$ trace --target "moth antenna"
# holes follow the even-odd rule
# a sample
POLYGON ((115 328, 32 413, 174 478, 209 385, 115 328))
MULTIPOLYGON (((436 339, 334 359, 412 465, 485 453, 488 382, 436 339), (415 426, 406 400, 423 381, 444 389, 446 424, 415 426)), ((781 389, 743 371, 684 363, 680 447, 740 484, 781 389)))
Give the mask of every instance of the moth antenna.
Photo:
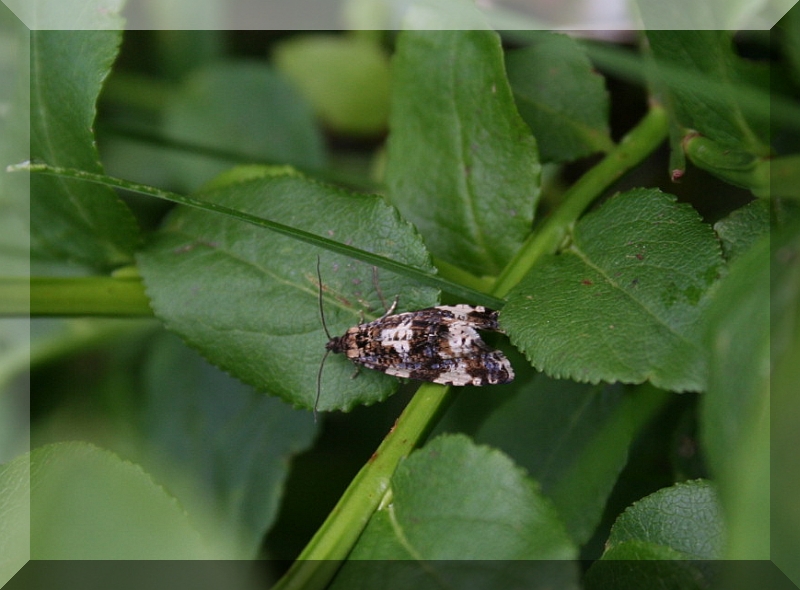
POLYGON ((317 408, 320 397, 321 391, 321 382, 324 365, 327 358, 330 352, 329 348, 325 353, 321 362, 317 377, 317 390, 315 402, 313 409, 313 413, 315 424, 317 420, 317 408))
POLYGON ((323 305, 323 288, 321 276, 320 265, 320 258, 318 254, 317 259, 317 269, 319 292, 319 307, 320 315, 324 331, 329 340, 332 338, 332 337, 327 327, 324 314, 323 305))
MULTIPOLYGON (((317 272, 318 278, 319 296, 318 300, 320 316, 323 327, 328 340, 332 339, 331 335, 327 327, 324 314, 323 301, 323 286, 321 276, 320 263, 321 265, 319 254, 317 257, 317 272)), ((324 365, 330 351, 330 349, 327 349, 321 361, 317 377, 317 389, 315 401, 313 408, 313 413, 315 424, 317 421, 317 408, 321 393, 321 382, 324 365)))

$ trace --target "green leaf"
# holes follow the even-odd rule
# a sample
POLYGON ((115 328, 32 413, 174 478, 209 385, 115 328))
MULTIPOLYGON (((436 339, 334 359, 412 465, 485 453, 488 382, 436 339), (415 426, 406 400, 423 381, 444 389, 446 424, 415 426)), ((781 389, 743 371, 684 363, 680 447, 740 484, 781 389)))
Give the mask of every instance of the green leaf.
POLYGON ((534 42, 527 47, 509 52, 505 57, 508 76, 520 114, 531 128, 538 144, 542 160, 560 162, 573 160, 598 152, 608 152, 613 148, 608 121, 609 101, 602 77, 594 71, 584 52, 574 40, 568 36, 549 33, 536 33, 531 38, 534 42))
POLYGON ((647 30, 647 36, 656 64, 657 81, 666 89, 669 105, 676 123, 686 130, 693 130, 721 145, 735 148, 759 156, 769 156, 769 147, 764 142, 768 135, 769 112, 768 93, 763 94, 764 105, 752 97, 750 82, 754 73, 750 66, 734 52, 731 32, 708 30, 647 30))
POLYGON ((0 583, 3 587, 30 559, 31 539, 30 459, 27 454, 0 466, 0 495, 3 499, 0 509, 0 583))
POLYGON ((235 537, 241 550, 240 557, 252 558, 258 554, 264 535, 276 518, 289 467, 289 458, 310 446, 316 430, 308 413, 293 410, 279 400, 258 393, 209 365, 171 335, 161 335, 149 344, 143 379, 143 392, 130 402, 139 408, 140 462, 177 497, 192 519, 201 519, 210 511, 222 530, 235 537))
POLYGON ((636 189, 615 197, 577 223, 570 244, 559 254, 541 260, 510 294, 500 320, 511 338, 537 369, 556 377, 596 383, 600 381, 634 383, 649 380, 658 387, 678 391, 703 389, 705 384, 705 356, 700 344, 702 332, 698 322, 707 304, 708 293, 722 269, 721 251, 712 231, 689 205, 675 203, 676 198, 653 189, 636 189))
POLYGON ((287 76, 310 103, 326 125, 335 131, 355 135, 371 135, 386 130, 389 102, 389 61, 379 44, 367 38, 353 35, 314 34, 294 36, 282 42, 275 48, 273 56, 276 68, 287 76))
MULTIPOLYGON (((172 335, 162 330, 152 333, 159 325, 153 321, 117 323, 115 334, 108 325, 105 333, 94 334, 91 342, 68 342, 73 366, 90 362, 94 368, 90 379, 82 381, 81 396, 75 396, 75 379, 63 379, 38 387, 53 407, 44 420, 38 419, 34 433, 35 442, 68 438, 85 440, 135 461, 179 502, 190 523, 208 539, 225 538, 231 542, 223 557, 250 559, 259 553, 264 536, 276 518, 292 458, 309 447, 316 429, 309 413, 293 410, 280 400, 260 394, 205 362, 172 335), (74 345, 86 350, 81 355, 74 345)), ((87 331, 101 326, 83 325, 84 338, 87 331)))
MULTIPOLYGON (((441 575, 455 587, 462 587, 470 568, 449 568, 447 560, 560 560, 575 558, 576 550, 566 533, 551 503, 541 495, 536 484, 499 451, 476 445, 463 435, 440 436, 409 456, 394 474, 390 487, 391 501, 384 504, 370 521, 335 581, 335 587, 344 588, 364 587, 357 579, 362 571, 357 560, 416 560, 410 572, 425 587, 431 587, 441 575)), ((568 585, 552 585, 552 579, 547 580, 551 587, 575 587, 574 564, 565 563, 563 568, 554 568, 553 577, 568 585)), ((485 572, 503 580, 503 571, 488 567, 485 572)), ((402 588, 403 578, 387 580, 392 588, 402 588)), ((532 587, 542 587, 543 579, 532 587)))
POLYGON ((584 584, 585 590, 603 590, 610 588, 617 590, 639 590, 656 586, 660 590, 706 590, 711 586, 710 581, 714 579, 713 564, 709 564, 687 561, 685 556, 667 547, 655 546, 647 542, 632 540, 607 550, 602 561, 595 562, 585 575, 584 584))
POLYGON ((205 539, 190 522, 182 507, 160 487, 137 465, 121 459, 114 454, 82 442, 51 444, 30 453, 31 517, 31 559, 198 559, 231 555, 223 538, 205 539))
POLYGON ((586 576, 586 587, 590 590, 611 587, 624 590, 651 586, 656 579, 660 588, 680 590, 708 588, 712 572, 710 567, 690 560, 719 560, 722 556, 725 530, 720 506, 715 489, 708 481, 694 480, 660 490, 629 507, 617 520, 606 543, 606 549, 601 559, 593 564, 586 576))
POLYGON ((770 229, 770 205, 768 201, 762 200, 756 200, 732 212, 727 216, 714 224, 714 229, 720 240, 725 257, 730 261, 735 259, 747 251, 760 237, 767 234, 770 229))
POLYGON ((618 385, 586 385, 564 380, 553 380, 539 373, 529 385, 522 387, 519 393, 493 412, 478 433, 477 440, 500 448, 531 474, 542 486, 542 490, 553 502, 564 520, 572 538, 582 544, 588 541, 600 521, 610 493, 628 459, 628 450, 634 438, 669 398, 666 394, 651 387, 629 388, 618 385))
MULTIPOLYGON (((325 292, 323 307, 330 332, 337 335, 361 321, 361 316, 377 317, 385 311, 381 293, 388 305, 399 294, 401 309, 425 308, 436 303, 437 291, 338 255, 329 255, 283 235, 264 231, 235 219, 195 210, 179 209, 139 257, 140 267, 156 315, 213 363, 261 391, 278 395, 296 406, 311 408, 315 403, 317 374, 327 341, 320 319, 318 295, 317 256, 321 254, 321 277, 325 292)), ((298 174, 277 174, 219 188, 199 195, 204 200, 223 205, 319 235, 328 236, 431 272, 430 259, 415 231, 378 197, 355 194, 307 180, 298 174)), ((354 365, 341 355, 330 355, 324 367, 319 410, 350 409, 356 405, 382 400, 397 387, 397 380, 374 371, 363 371, 353 380, 354 365)))
MULTIPOLYGON (((238 155, 240 159, 263 163, 292 164, 302 168, 315 169, 321 168, 325 162, 323 139, 315 125, 311 108, 286 81, 271 68, 260 63, 227 61, 209 65, 194 72, 183 81, 179 89, 164 107, 164 132, 168 138, 200 147, 238 155)), ((185 153, 174 160, 176 180, 195 191, 204 182, 227 168, 230 164, 185 153)))
POLYGON ((770 238, 767 234, 731 264, 730 272, 721 283, 709 312, 707 343, 709 350, 709 385, 702 406, 702 431, 704 447, 709 465, 719 480, 720 495, 731 521, 731 547, 727 556, 733 559, 769 559, 770 551, 769 509, 770 503, 770 417, 770 271, 770 238))
POLYGON ((663 547, 681 554, 684 559, 721 559, 725 534, 721 508, 715 487, 708 481, 694 480, 660 490, 629 507, 615 522, 606 544, 607 550, 631 541, 643 542, 654 547, 663 547))
MULTIPOLYGON (((92 132, 95 116, 95 103, 102 83, 109 71, 117 52, 121 36, 119 31, 51 31, 31 32, 31 158, 55 165, 70 166, 97 173, 102 172, 92 132)), ((76 262, 100 269, 130 263, 139 239, 137 226, 131 212, 110 189, 66 179, 38 175, 31 178, 31 242, 34 255, 76 262)))
POLYGON ((392 71, 393 77, 389 148, 386 174, 389 196, 405 217, 416 225, 434 256, 478 275, 496 275, 516 252, 530 231, 535 205, 539 196, 540 170, 535 140, 517 112, 505 74, 500 39, 493 31, 405 31, 400 34, 392 71))

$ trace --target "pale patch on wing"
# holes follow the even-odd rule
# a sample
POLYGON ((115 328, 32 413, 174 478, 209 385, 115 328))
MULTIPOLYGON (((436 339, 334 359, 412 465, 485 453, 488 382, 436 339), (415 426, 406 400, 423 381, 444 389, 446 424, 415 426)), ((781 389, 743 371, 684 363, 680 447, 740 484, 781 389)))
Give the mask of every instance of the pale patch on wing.
POLYGON ((478 347, 477 343, 484 344, 477 331, 468 324, 460 321, 455 321, 448 325, 447 338, 447 344, 452 358, 459 358, 473 355, 478 347))
POLYGON ((446 385, 463 386, 472 384, 476 385, 480 383, 480 378, 473 378, 467 371, 467 365, 465 359, 460 359, 447 371, 440 374, 433 382, 446 385))
POLYGON ((409 321, 405 321, 395 326, 385 328, 380 331, 379 340, 383 346, 393 348, 399 355, 404 356, 408 354, 410 350, 410 345, 414 337, 414 332, 409 321))
POLYGON ((386 368, 384 372, 389 375, 402 378, 412 378, 411 372, 407 369, 391 366, 386 368))

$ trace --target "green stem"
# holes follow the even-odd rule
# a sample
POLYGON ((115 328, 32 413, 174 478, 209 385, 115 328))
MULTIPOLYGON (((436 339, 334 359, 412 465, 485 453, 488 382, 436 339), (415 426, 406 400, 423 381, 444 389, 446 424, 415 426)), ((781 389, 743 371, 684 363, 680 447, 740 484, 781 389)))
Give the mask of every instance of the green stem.
POLYGON ((45 316, 49 315, 68 316, 153 316, 141 280, 136 278, 93 277, 44 277, 0 278, 0 316, 45 316))
POLYGON ((39 163, 26 163, 7 167, 7 171, 26 171, 76 179, 105 185, 207 211, 225 215, 256 226, 264 228, 309 244, 359 260, 366 263, 415 280, 422 284, 453 294, 463 301, 468 301, 499 309, 503 306, 503 301, 489 295, 386 257, 353 247, 335 240, 228 207, 220 204, 112 177, 70 168, 57 167, 39 163))
POLYGON ((580 178, 565 194, 561 205, 528 239, 499 277, 492 292, 496 297, 503 298, 525 276, 541 257, 556 251, 582 213, 613 183, 647 157, 666 139, 668 132, 668 118, 665 110, 657 105, 653 105, 647 115, 620 142, 617 147, 600 162, 580 178))
POLYGON ((282 579, 274 586, 272 590, 307 590, 326 587, 339 567, 351 550, 361 533, 389 490, 391 478, 400 462, 425 440, 440 414, 446 409, 452 397, 451 388, 426 382, 420 387, 399 418, 397 422, 370 459, 355 477, 326 520, 282 579))
POLYGON ((446 279, 466 286, 472 289, 485 293, 490 291, 494 282, 493 277, 478 277, 464 270, 457 266, 435 257, 434 264, 438 270, 439 275, 446 279))
MULTIPOLYGON (((389 493, 391 478, 399 463, 418 445, 422 443, 454 396, 449 388, 433 384, 423 384, 371 459, 355 477, 334 509, 287 573, 274 588, 281 590, 324 588, 350 551, 384 496, 389 493)), ((506 294, 542 255, 553 252, 581 213, 612 183, 651 153, 667 136, 667 117, 662 108, 654 106, 648 114, 621 142, 619 146, 569 190, 561 207, 524 245, 519 254, 508 266, 496 283, 492 293, 497 297, 506 294)))

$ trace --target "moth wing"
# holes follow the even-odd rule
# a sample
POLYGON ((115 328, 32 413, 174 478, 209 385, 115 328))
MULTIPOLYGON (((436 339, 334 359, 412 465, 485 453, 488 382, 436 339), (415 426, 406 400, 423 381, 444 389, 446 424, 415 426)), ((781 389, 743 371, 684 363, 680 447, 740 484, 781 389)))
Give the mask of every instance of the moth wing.
POLYGON ((466 323, 475 329, 480 330, 502 332, 499 327, 497 311, 481 306, 471 306, 462 304, 451 306, 440 306, 434 309, 438 310, 442 315, 454 321, 466 323))
POLYGON ((458 386, 499 384, 511 382, 514 377, 513 369, 502 352, 494 350, 483 341, 477 330, 499 331, 496 311, 464 305, 436 307, 388 316, 350 330, 345 352, 353 363, 398 377, 458 386))
POLYGON ((514 380, 514 373, 509 361, 500 351, 488 351, 473 356, 453 359, 444 359, 434 365, 409 368, 401 374, 390 371, 386 373, 409 378, 432 382, 445 385, 464 386, 468 385, 480 386, 509 383, 514 380))
POLYGON ((494 351, 482 339, 476 328, 469 322, 457 320, 442 323, 436 334, 436 348, 441 359, 454 359, 475 357, 494 351))
MULTIPOLYGON (((367 368, 380 371, 394 376, 392 369, 402 363, 402 359, 391 351, 387 351, 377 355, 373 355, 365 357, 351 357, 350 360, 356 364, 367 368)), ((405 376, 403 375, 394 375, 397 376, 405 376)))

